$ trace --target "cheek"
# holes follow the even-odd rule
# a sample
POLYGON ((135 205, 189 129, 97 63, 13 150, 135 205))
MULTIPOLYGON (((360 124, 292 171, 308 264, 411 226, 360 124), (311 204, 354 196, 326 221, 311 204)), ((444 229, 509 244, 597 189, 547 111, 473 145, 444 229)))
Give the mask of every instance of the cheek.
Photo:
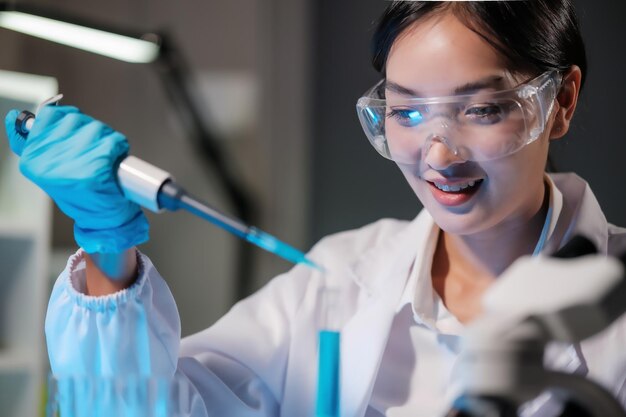
POLYGON ((402 164, 396 162, 396 164, 399 168, 412 190, 423 203, 423 193, 427 190, 426 187, 427 184, 421 179, 419 175, 420 171, 420 164, 402 164))
POLYGON ((504 159, 484 165, 490 183, 487 189, 486 197, 493 215, 501 220, 508 216, 521 215, 535 209, 543 188, 544 164, 542 157, 543 152, 536 152, 540 149, 533 149, 532 143, 518 153, 504 159))
POLYGON ((545 169, 545 162, 547 158, 548 146, 548 141, 542 138, 523 148, 516 153, 491 164, 491 170, 494 174, 493 175, 501 184, 504 189, 510 183, 510 189, 522 195, 531 190, 533 185, 543 181, 543 177, 545 169))

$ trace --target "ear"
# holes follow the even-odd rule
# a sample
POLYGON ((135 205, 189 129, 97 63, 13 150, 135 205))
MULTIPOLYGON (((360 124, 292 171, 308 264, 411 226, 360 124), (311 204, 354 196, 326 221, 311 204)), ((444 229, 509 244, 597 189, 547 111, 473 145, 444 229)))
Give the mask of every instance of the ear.
POLYGON ((562 137, 568 132, 570 125, 578 100, 581 85, 582 73, 578 66, 574 65, 563 75, 561 86, 556 98, 555 114, 553 123, 550 129, 550 139, 557 139, 562 137))

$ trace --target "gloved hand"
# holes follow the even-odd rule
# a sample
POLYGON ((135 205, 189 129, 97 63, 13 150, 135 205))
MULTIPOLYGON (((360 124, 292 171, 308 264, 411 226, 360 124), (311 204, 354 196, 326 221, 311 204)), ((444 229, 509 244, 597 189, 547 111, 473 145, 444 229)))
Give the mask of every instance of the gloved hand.
POLYGON ((45 106, 39 112, 30 132, 26 138, 16 131, 15 123, 19 110, 11 110, 4 119, 10 147, 20 158, 20 171, 49 195, 64 213, 74 220, 74 234, 76 242, 88 253, 118 253, 148 240, 148 223, 139 206, 125 198, 116 180, 116 173, 119 162, 128 154, 129 146, 125 136, 104 124, 80 112, 77 108, 68 106, 45 106))

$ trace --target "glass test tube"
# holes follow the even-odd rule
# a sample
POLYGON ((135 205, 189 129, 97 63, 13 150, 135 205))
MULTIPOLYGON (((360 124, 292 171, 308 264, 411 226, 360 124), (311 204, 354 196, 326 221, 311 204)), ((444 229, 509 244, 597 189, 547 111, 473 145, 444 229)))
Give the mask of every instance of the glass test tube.
POLYGON ((340 329, 342 318, 340 314, 340 292, 339 288, 331 288, 327 287, 322 290, 322 321, 319 333, 319 353, 318 376, 318 385, 316 409, 316 417, 339 417, 340 379, 340 329))

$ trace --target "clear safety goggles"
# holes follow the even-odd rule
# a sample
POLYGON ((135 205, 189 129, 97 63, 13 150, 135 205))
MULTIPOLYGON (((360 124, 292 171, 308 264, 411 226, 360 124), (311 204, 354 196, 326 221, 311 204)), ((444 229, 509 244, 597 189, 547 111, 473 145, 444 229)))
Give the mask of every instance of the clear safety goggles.
POLYGON ((484 161, 500 158, 511 154, 537 139, 543 132, 552 109, 561 81, 561 76, 558 71, 548 71, 533 79, 512 89, 441 97, 419 98, 410 97, 386 98, 384 78, 357 101, 358 117, 366 135, 373 146, 384 157, 406 165, 420 162, 423 150, 427 150, 435 140, 443 143, 457 156, 463 160, 484 161))

